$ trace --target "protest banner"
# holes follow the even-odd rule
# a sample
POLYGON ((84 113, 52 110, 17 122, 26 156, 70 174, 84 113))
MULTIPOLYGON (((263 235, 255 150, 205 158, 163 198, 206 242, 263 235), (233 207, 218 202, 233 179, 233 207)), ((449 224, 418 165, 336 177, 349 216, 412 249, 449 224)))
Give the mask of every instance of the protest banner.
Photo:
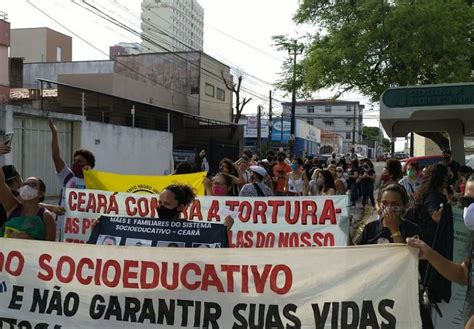
POLYGON ((101 171, 89 169, 84 171, 84 179, 87 189, 91 189, 118 192, 149 194, 158 194, 167 186, 173 184, 187 184, 194 188, 196 195, 204 195, 204 191, 203 180, 206 175, 206 172, 201 172, 189 174, 162 176, 128 175, 101 171))
MULTIPOLYGON (((198 197, 193 204, 184 211, 184 218, 192 221, 216 223, 223 223, 226 217, 230 216, 235 220, 229 239, 229 246, 239 248, 278 247, 343 246, 347 245, 349 225, 347 196, 309 196, 307 197, 280 197, 258 198, 223 197, 198 197)), ((158 195, 145 195, 89 190, 67 189, 66 194, 66 214, 61 234, 63 241, 83 243, 89 238, 92 219, 96 219, 103 215, 111 216, 157 218, 158 195)))
POLYGON ((217 249, 197 249, 130 247, 64 244, 28 240, 0 239, 0 278, 2 289, 0 293, 0 327, 9 328, 233 328, 314 328, 421 329, 418 300, 418 258, 415 250, 403 245, 367 246, 360 247, 245 250, 217 249))
MULTIPOLYGON (((435 328, 438 329, 464 329, 464 315, 463 313, 466 296, 467 287, 454 283, 451 286, 451 299, 449 303, 441 303, 439 306, 443 315, 442 317, 437 316, 435 328)), ((453 248, 453 261, 457 263, 462 263, 469 254, 469 249, 471 245, 471 233, 464 224, 463 213, 463 209, 456 206, 452 206, 453 214, 454 233, 453 248)))
POLYGON ((110 217, 102 216, 94 228, 88 243, 104 245, 140 246, 196 248, 228 248, 228 243, 226 226, 218 224, 213 224, 206 222, 197 222, 174 220, 166 220, 155 218, 142 218, 110 217))

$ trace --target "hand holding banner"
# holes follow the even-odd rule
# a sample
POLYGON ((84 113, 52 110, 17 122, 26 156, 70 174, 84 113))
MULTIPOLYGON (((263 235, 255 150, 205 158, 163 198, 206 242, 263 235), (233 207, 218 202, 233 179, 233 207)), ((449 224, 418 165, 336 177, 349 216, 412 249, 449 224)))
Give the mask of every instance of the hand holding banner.
POLYGON ((143 328, 275 328, 382 328, 389 329, 402 328, 421 329, 418 300, 418 259, 415 251, 404 245, 371 246, 342 248, 241 250, 221 249, 202 249, 114 247, 91 245, 62 244, 60 249, 57 243, 9 239, 0 239, 0 278, 6 288, 0 295, 0 327, 45 328, 143 328))

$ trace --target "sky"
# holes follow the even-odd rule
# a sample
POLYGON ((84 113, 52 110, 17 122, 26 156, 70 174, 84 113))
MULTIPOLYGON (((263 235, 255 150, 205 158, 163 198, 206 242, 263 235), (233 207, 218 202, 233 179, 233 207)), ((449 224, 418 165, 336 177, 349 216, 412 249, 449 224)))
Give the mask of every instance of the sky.
MULTIPOLYGON (((271 36, 282 34, 292 36, 300 36, 315 30, 315 26, 298 26, 291 20, 298 7, 298 0, 197 0, 204 9, 204 51, 242 73, 244 88, 258 95, 250 95, 254 100, 247 105, 243 113, 254 114, 258 105, 268 106, 268 92, 274 88, 273 83, 278 80, 281 65, 287 53, 277 51, 272 44, 271 36)), ((108 59, 109 46, 121 42, 140 42, 137 37, 122 29, 85 10, 79 6, 84 0, 10 0, 0 2, 0 10, 7 13, 11 28, 48 27, 71 36, 73 40, 73 60, 87 60, 108 59), (34 6, 39 8, 54 19, 49 18, 34 6)), ((140 30, 141 0, 85 0, 91 4, 101 8, 120 21, 136 30, 140 30)), ((364 113, 364 126, 378 126, 378 104, 371 104, 367 98, 355 92, 350 92, 342 95, 339 99, 359 101, 367 107, 364 113)), ((277 114, 282 109, 277 100, 289 101, 291 98, 277 92, 275 96, 274 110, 277 114)), ((331 98, 335 91, 324 90, 314 94, 312 98, 331 98)))

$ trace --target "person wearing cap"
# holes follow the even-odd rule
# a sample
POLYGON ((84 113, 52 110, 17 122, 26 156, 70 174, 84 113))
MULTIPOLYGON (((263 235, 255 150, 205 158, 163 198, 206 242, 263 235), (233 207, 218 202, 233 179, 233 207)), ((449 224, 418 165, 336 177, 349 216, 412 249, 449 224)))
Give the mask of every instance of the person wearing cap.
POLYGON ((240 191, 239 196, 248 197, 261 197, 272 196, 272 191, 267 185, 263 183, 263 179, 267 176, 267 172, 264 167, 258 166, 250 166, 251 176, 251 182, 244 185, 240 191))

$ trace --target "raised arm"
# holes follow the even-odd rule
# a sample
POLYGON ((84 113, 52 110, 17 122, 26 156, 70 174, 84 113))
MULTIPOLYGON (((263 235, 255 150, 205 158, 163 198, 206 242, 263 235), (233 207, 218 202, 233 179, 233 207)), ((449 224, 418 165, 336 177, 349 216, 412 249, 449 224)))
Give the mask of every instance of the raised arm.
POLYGON ((3 172, 4 171, 0 169, 0 204, 2 204, 7 214, 10 214, 19 204, 18 200, 15 198, 5 181, 5 177, 3 172))
POLYGON ((412 247, 419 249, 419 259, 426 259, 433 267, 437 271, 444 277, 450 281, 465 286, 468 284, 468 269, 465 263, 459 264, 451 261, 447 259, 431 248, 425 243, 421 240, 417 238, 407 238, 407 244, 412 247))
POLYGON ((61 158, 57 132, 57 127, 56 127, 52 118, 49 118, 48 121, 52 136, 51 148, 53 161, 55 166, 56 172, 59 173, 64 169, 65 163, 63 159, 61 158))

